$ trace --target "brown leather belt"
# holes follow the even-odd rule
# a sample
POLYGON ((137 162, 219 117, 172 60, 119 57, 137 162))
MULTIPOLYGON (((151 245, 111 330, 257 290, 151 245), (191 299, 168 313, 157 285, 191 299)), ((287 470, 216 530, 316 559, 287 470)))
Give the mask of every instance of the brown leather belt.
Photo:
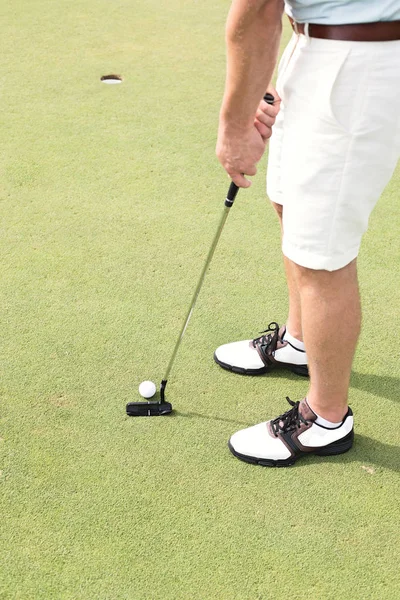
MULTIPOLYGON (((400 40, 400 21, 383 21, 379 22, 355 24, 333 25, 309 24, 308 33, 309 37, 346 41, 365 41, 376 42, 400 40)), ((289 17, 292 27, 296 33, 305 34, 305 23, 296 23, 293 19, 289 17)))

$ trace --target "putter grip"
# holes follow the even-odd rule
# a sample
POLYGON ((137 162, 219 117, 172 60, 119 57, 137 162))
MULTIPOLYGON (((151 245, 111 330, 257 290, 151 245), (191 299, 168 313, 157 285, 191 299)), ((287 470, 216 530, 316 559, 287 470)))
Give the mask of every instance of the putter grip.
MULTIPOLYGON (((232 206, 239 190, 239 188, 233 181, 230 185, 227 196, 225 202, 225 206, 229 208, 232 206)), ((263 98, 265 102, 272 105, 274 103, 275 99, 273 95, 268 93, 266 93, 263 98)))
POLYGON ((229 187, 229 188, 225 202, 225 206, 230 208, 233 204, 237 194, 239 190, 239 187, 232 181, 229 187))

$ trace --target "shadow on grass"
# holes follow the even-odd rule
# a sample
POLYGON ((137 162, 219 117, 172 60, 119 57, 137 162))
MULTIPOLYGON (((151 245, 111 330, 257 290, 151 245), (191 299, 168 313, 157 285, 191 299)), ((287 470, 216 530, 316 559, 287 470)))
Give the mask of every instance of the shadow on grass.
POLYGON ((209 415, 192 412, 183 412, 174 410, 174 417, 180 417, 198 419, 204 419, 213 421, 217 421, 231 423, 235 425, 249 427, 255 424, 253 422, 248 422, 240 421, 235 419, 231 419, 220 417, 213 415, 209 415))
MULTIPOLYGON (((261 380, 274 379, 285 379, 285 380, 301 382, 302 381, 307 385, 309 381, 309 377, 296 374, 288 370, 282 368, 269 371, 261 374, 255 375, 250 375, 238 373, 232 373, 227 370, 223 369, 222 370, 229 378, 234 377, 239 377, 245 379, 257 379, 261 380)), ((222 368, 218 367, 220 370, 222 368)))
POLYGON ((350 387, 362 390, 377 396, 386 398, 392 401, 400 401, 400 378, 389 376, 383 376, 375 374, 367 374, 355 372, 352 372, 350 387))
MULTIPOLYGON (((383 397, 393 401, 400 401, 400 378, 390 376, 386 376, 374 374, 367 374, 353 371, 351 377, 350 387, 365 391, 379 397, 383 397)), ((257 378, 268 379, 283 379, 289 381, 304 382, 305 388, 305 394, 309 383, 308 377, 300 377, 288 371, 281 370, 256 376, 257 378)))
POLYGON ((370 467, 381 467, 396 472, 400 472, 400 447, 390 444, 386 444, 372 438, 359 434, 355 434, 355 439, 353 448, 347 453, 340 455, 329 457, 318 457, 313 455, 300 460, 295 467, 305 467, 308 465, 323 461, 327 461, 341 463, 352 463, 356 462, 360 463, 360 467, 369 472, 370 467))
MULTIPOLYGON (((395 445, 386 444, 375 439, 359 434, 355 434, 355 439, 353 448, 347 453, 340 455, 328 457, 320 457, 312 455, 304 457, 300 461, 296 463, 295 468, 307 467, 307 465, 319 463, 322 461, 345 463, 352 463, 356 462, 360 463, 360 467, 370 472, 371 467, 381 467, 396 472, 400 472, 400 447, 395 445)), ((254 424, 233 419, 224 418, 213 415, 208 415, 192 412, 182 412, 174 411, 176 417, 181 417, 195 419, 203 419, 231 423, 237 426, 243 426, 248 427, 254 424)))
MULTIPOLYGON (((312 455, 303 459, 296 463, 295 468, 307 467, 307 465, 324 461, 347 463, 357 462, 368 472, 371 467, 380 467, 396 472, 400 472, 400 447, 395 445, 387 444, 360 434, 355 434, 355 440, 353 448, 349 452, 342 455, 322 458, 312 455)), ((352 371, 351 387, 365 391, 379 397, 383 397, 393 401, 400 401, 400 378, 389 376, 383 376, 375 374, 366 374, 352 371)), ((240 427, 251 427, 254 423, 193 412, 186 412, 174 411, 176 417, 200 419, 230 423, 240 427)), ((280 371, 273 373, 274 378, 294 380, 299 380, 298 376, 280 371)), ((308 378, 302 378, 306 383, 308 378)))

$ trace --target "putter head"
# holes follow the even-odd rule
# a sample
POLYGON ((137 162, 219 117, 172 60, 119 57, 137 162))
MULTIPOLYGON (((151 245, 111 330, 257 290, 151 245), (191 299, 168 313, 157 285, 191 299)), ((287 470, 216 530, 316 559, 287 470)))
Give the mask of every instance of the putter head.
POLYGON ((140 416, 158 416, 167 415, 172 412, 172 405, 168 402, 151 401, 147 402, 131 402, 126 405, 126 411, 127 415, 139 417, 140 416))

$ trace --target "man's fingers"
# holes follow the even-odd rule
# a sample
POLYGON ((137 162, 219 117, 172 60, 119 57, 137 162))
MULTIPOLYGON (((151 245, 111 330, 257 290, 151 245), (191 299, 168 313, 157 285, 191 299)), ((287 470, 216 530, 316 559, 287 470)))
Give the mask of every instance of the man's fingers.
POLYGON ((247 188, 251 186, 251 181, 247 180, 245 176, 252 176, 256 175, 257 171, 257 169, 254 165, 253 167, 248 167, 245 173, 236 173, 230 172, 228 169, 228 174, 229 176, 235 184, 239 187, 247 188))
POLYGON ((265 141, 270 138, 272 134, 272 130, 271 127, 266 126, 262 123, 257 120, 256 120, 254 124, 257 129, 262 137, 264 141, 265 141))
POLYGON ((232 180, 238 187, 243 188, 247 188, 251 186, 251 181, 247 180, 242 174, 229 174, 229 175, 232 180))
POLYGON ((280 100, 275 102, 273 105, 268 104, 268 103, 263 100, 262 100, 259 105, 258 109, 262 111, 265 114, 275 119, 278 113, 279 113, 280 105, 280 100))
POLYGON ((256 113, 256 119, 265 125, 269 127, 272 127, 275 122, 275 117, 273 117, 263 112, 262 110, 258 109, 256 113))
POLYGON ((276 117, 279 111, 280 97, 274 105, 269 104, 263 100, 260 103, 256 113, 254 124, 257 130, 262 137, 264 141, 268 140, 272 134, 272 127, 275 123, 276 117))
POLYGON ((256 166, 263 154, 265 149, 265 141, 262 135, 254 125, 246 131, 226 130, 224 127, 220 126, 217 143, 216 152, 218 159, 235 184, 241 187, 249 187, 252 183, 246 179, 246 176, 254 176, 257 172, 256 166))
POLYGON ((267 93, 273 96, 274 100, 273 104, 271 105, 270 106, 278 110, 278 113, 280 107, 281 99, 276 89, 274 88, 270 85, 267 90, 267 93))
POLYGON ((245 173, 245 175, 251 176, 255 176, 257 172, 257 169, 255 165, 251 166, 250 168, 250 166, 246 168, 245 173))

